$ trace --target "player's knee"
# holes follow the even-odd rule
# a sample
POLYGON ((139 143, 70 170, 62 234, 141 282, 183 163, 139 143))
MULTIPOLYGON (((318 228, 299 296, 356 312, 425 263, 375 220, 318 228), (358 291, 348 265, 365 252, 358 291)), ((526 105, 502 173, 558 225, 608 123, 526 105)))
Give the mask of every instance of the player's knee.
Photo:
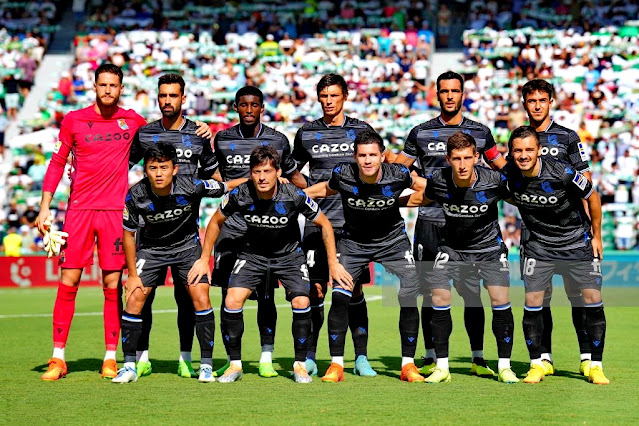
POLYGON ((137 315, 141 314, 143 308, 145 303, 146 298, 144 294, 140 291, 136 291, 131 294, 127 300, 125 309, 129 314, 137 315))
POLYGON ((582 290, 582 296, 584 304, 588 305, 591 304, 596 304, 601 302, 602 300, 601 293, 599 290, 595 289, 586 289, 582 290))
POLYGON ((225 300, 225 307, 230 310, 238 310, 243 308, 244 300, 241 299, 230 294, 228 294, 225 300))
POLYGON ((309 307, 310 305, 310 301, 308 297, 304 296, 297 296, 291 301, 291 305, 293 309, 305 309, 309 307))
POLYGON ((543 305, 544 303, 544 292, 528 292, 530 293, 526 293, 525 300, 526 306, 533 307, 538 307, 543 305))
POLYGON ((319 283, 315 283, 310 286, 310 298, 312 299, 319 300, 323 300, 325 297, 326 289, 324 284, 319 283))
POLYGON ((211 305, 210 300, 208 293, 209 292, 202 292, 199 294, 194 295, 193 300, 192 298, 194 309, 197 311, 205 310, 210 309, 211 305))
POLYGON ((117 288, 121 283, 121 271, 103 271, 103 288, 117 288))
POLYGON ((447 306, 451 304, 451 294, 450 290, 439 289, 435 289, 432 293, 431 300, 433 306, 447 306))

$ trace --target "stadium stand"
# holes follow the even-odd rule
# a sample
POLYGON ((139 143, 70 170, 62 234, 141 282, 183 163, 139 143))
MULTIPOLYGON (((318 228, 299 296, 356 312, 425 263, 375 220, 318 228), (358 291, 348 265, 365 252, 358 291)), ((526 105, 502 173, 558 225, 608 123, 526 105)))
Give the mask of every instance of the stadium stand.
MULTIPOLYGON (((215 131, 228 127, 236 118, 231 105, 235 91, 247 83, 259 86, 267 96, 264 121, 291 137, 302 123, 321 115, 314 88, 323 73, 334 72, 344 75, 351 89, 347 112, 368 122, 383 135, 392 150, 400 149, 407 132, 415 125, 438 115, 436 92, 431 76, 437 48, 460 43, 463 60, 449 66, 466 77, 466 115, 488 125, 502 147, 512 129, 527 122, 518 91, 529 78, 540 77, 551 81, 557 90, 555 121, 577 130, 589 150, 594 181, 604 200, 604 236, 606 248, 631 249, 637 244, 637 218, 639 214, 639 126, 639 21, 629 20, 637 15, 637 2, 577 1, 571 5, 545 1, 473 1, 456 5, 447 18, 436 1, 399 1, 388 7, 378 1, 309 1, 289 2, 273 0, 256 3, 198 2, 164 2, 132 3, 118 1, 73 9, 78 23, 73 65, 41 103, 40 117, 19 123, 24 134, 40 129, 55 129, 66 112, 85 106, 94 100, 92 71, 105 60, 125 68, 123 107, 135 109, 150 120, 160 118, 155 102, 157 77, 166 72, 180 72, 187 82, 189 116, 209 123, 215 131), (466 28, 457 41, 456 27, 466 28)), ((48 148, 26 147, 13 149, 17 155, 10 160, 3 158, 1 168, 11 181, 0 193, 6 207, 2 220, 5 230, 12 200, 20 212, 37 201, 48 148)), ((502 225, 507 239, 516 248, 520 223, 515 211, 507 209, 502 225)), ((141 177, 140 169, 131 171, 131 183, 141 177)), ((62 200, 68 181, 58 190, 62 200)), ((64 204, 59 206, 59 220, 63 219, 64 204)), ((47 38, 42 34, 39 46, 46 46, 47 38)), ((14 33, 4 30, 2 41, 14 33)), ((0 133, 4 124, 0 115, 0 133)))

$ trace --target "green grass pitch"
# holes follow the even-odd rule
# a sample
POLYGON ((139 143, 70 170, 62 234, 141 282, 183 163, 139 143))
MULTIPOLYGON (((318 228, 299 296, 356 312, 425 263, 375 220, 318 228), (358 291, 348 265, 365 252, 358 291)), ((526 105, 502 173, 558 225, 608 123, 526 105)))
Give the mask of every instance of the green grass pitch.
MULTIPOLYGON (((289 375, 292 365, 291 310, 285 306, 283 291, 277 291, 279 310, 275 358, 280 377, 268 379, 258 377, 259 342, 255 322, 255 301, 245 311, 244 363, 245 376, 241 382, 225 385, 217 383, 203 384, 176 376, 178 344, 172 288, 158 289, 150 353, 155 373, 132 384, 116 385, 100 378, 98 373, 104 352, 102 320, 102 291, 98 288, 81 288, 66 353, 70 374, 58 382, 42 382, 40 377, 51 354, 51 313, 56 289, 44 289, 0 290, 0 424, 146 424, 227 423, 255 424, 456 423, 546 423, 637 424, 639 339, 636 327, 639 316, 635 289, 604 292, 604 297, 627 302, 607 304, 608 329, 604 362, 605 372, 612 382, 609 386, 594 386, 578 375, 579 357, 569 308, 560 302, 554 310, 554 360, 558 373, 537 385, 505 385, 494 380, 469 376, 469 347, 463 324, 461 302, 456 298, 453 311, 454 328, 451 340, 452 383, 430 385, 399 382, 400 352, 397 321, 398 309, 381 300, 381 288, 367 288, 370 323, 369 358, 380 376, 371 379, 352 376, 353 345, 347 340, 346 365, 346 382, 326 385, 317 378, 310 386, 293 383, 289 375)), ((521 331, 521 302, 514 309, 516 327, 513 367, 518 376, 528 371, 527 354, 521 331)), ((217 324, 214 368, 223 365, 225 354, 219 331, 219 290, 212 289, 217 324)), ((491 314, 486 310, 485 354, 490 366, 496 369, 496 349, 490 326, 491 314)), ((328 368, 327 336, 324 328, 318 351, 320 375, 328 368)), ((523 301, 521 289, 513 288, 513 301, 523 301)), ((199 348, 195 340, 193 357, 198 359, 199 348)), ((424 355, 420 341, 418 356, 424 355)))

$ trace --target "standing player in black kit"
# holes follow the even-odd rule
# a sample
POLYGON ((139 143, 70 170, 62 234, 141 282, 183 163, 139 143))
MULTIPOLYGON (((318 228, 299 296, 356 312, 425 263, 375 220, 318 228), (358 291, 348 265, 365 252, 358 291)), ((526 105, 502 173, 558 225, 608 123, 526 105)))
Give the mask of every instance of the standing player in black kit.
POLYGON ((558 274, 568 277, 579 285, 586 317, 585 326, 590 347, 591 359, 588 380, 596 384, 610 384, 603 372, 602 359, 605 342, 606 322, 601 294, 602 281, 601 266, 602 252, 601 229, 601 205, 599 197, 592 184, 582 173, 573 169, 569 164, 548 158, 541 158, 542 148, 536 131, 530 126, 523 126, 514 130, 508 143, 512 161, 504 170, 507 177, 508 187, 530 234, 524 247, 524 270, 523 277, 526 294, 523 322, 524 333, 531 360, 531 367, 523 382, 538 383, 545 378, 545 368, 542 362, 542 338, 545 325, 541 314, 545 291, 549 288, 553 275, 558 274), (587 201, 590 217, 586 214, 582 199, 587 201))
MULTIPOLYGON (((139 338, 142 333, 144 320, 141 313, 150 288, 164 284, 169 265, 176 285, 186 287, 195 310, 196 323, 195 327, 201 350, 200 382, 213 382, 212 355, 214 343, 214 316, 209 297, 209 284, 206 278, 187 285, 187 274, 201 253, 198 224, 199 206, 202 197, 219 197, 227 190, 227 184, 211 180, 194 182, 190 177, 177 176, 179 166, 175 149, 171 144, 158 143, 146 151, 144 161, 146 177, 131 188, 127 195, 123 214, 124 248, 129 277, 126 286, 126 308, 122 315, 122 346, 124 354, 124 366, 113 380, 114 383, 136 382, 138 378, 135 362, 139 338), (136 250, 136 235, 141 219, 145 222, 139 240, 139 246, 136 250)), ((228 187, 232 188, 242 181, 228 182, 228 187)))
MULTIPOLYGON (((589 158, 576 132, 558 124, 550 118, 550 111, 554 102, 554 87, 546 81, 541 79, 535 79, 527 82, 522 89, 522 100, 529 119, 530 125, 536 130, 540 140, 542 157, 559 160, 570 164, 574 170, 583 174, 588 180, 592 182, 589 164, 589 158)), ((579 283, 571 279, 570 275, 563 275, 565 290, 572 307, 572 320, 577 335, 581 357, 579 372, 587 378, 589 373, 591 358, 589 341, 585 325, 585 312, 579 287, 579 283)), ((550 305, 552 290, 552 285, 546 294, 542 311, 544 330, 542 338, 542 362, 546 375, 554 375, 554 366, 552 362, 552 337, 553 323, 550 305)), ((524 226, 521 233, 521 247, 525 246, 530 234, 524 226)), ((522 274, 523 275, 525 253, 520 254, 522 274)))
MULTIPOLYGON (((399 210, 399 196, 406 189, 423 189, 425 180, 416 176, 414 181, 407 167, 397 164, 382 163, 384 156, 384 146, 382 138, 373 130, 364 130, 357 135, 354 144, 356 163, 340 163, 333 169, 330 181, 317 183, 306 190, 312 198, 323 198, 340 193, 345 219, 344 233, 339 243, 340 262, 356 282, 370 262, 379 262, 392 273, 398 276, 400 281, 398 297, 400 304, 400 315, 399 324, 402 354, 401 381, 423 382, 424 378, 419 373, 414 363, 414 359, 419 331, 419 312, 416 304, 419 293, 419 282, 410 243, 406 234, 404 221, 399 210)), ((333 282, 332 303, 328 319, 329 346, 331 355, 331 365, 321 381, 334 383, 344 380, 344 344, 349 322, 349 308, 353 287, 333 282)))
MULTIPOLYGON (((475 138, 477 151, 493 169, 500 169, 507 163, 497 149, 494 139, 489 129, 484 125, 464 117, 461 110, 463 98, 464 83, 463 76, 448 70, 437 78, 437 94, 441 112, 439 116, 417 126, 410 131, 403 150, 394 161, 409 167, 418 159, 425 177, 434 171, 446 166, 446 148, 448 139, 452 134, 461 131, 475 138)), ((422 267, 431 266, 436 257, 441 236, 441 230, 445 221, 441 206, 435 202, 419 209, 419 215, 415 227, 415 237, 413 249, 417 259, 418 273, 422 278, 425 272, 422 267)), ((474 294, 466 293, 457 288, 465 302, 464 319, 466 329, 470 340, 472 361, 471 373, 483 376, 493 376, 494 372, 487 366, 483 356, 483 343, 485 315, 481 299, 474 294)), ((433 313, 429 297, 425 297, 422 309, 422 323, 426 353, 420 373, 430 375, 436 366, 435 352, 432 340, 431 320, 433 313)))
MULTIPOLYGON (((129 161, 130 167, 138 163, 143 157, 146 150, 158 143, 167 143, 175 147, 177 156, 178 174, 190 178, 211 179, 217 168, 218 164, 211 147, 210 137, 199 136, 196 132, 202 126, 182 116, 182 106, 186 102, 185 83, 181 76, 174 74, 165 74, 158 79, 158 102, 163 118, 140 128, 133 139, 129 161)), ((174 295, 178 308, 177 322, 180 341, 180 353, 177 375, 188 378, 198 377, 191 364, 191 352, 196 318, 191 298, 184 285, 174 285, 174 295)), ((142 312, 143 322, 143 329, 138 342, 136 368, 139 377, 151 374, 152 368, 148 355, 150 333, 152 326, 152 308, 156 287, 151 287, 142 312)))
MULTIPOLYGON (((334 168, 339 162, 353 162, 353 142, 360 131, 372 129, 368 123, 344 115, 344 103, 348 97, 348 87, 343 77, 335 74, 327 74, 322 77, 317 85, 317 95, 323 111, 322 118, 303 125, 297 132, 294 143, 293 158, 298 162, 298 171, 309 163, 309 184, 313 185, 319 182, 328 180, 334 168)), ((324 300, 326 293, 329 273, 320 228, 307 221, 304 233, 303 248, 306 253, 311 285, 312 338, 309 344, 306 366, 311 375, 317 374, 317 366, 315 360, 318 337, 324 321, 324 300)), ((370 271, 365 271, 354 290, 354 294, 349 306, 348 321, 355 349, 355 373, 362 376, 373 377, 377 374, 372 368, 367 358, 368 326, 368 312, 361 285, 370 282, 370 271)), ((339 242, 344 226, 344 218, 340 195, 336 194, 318 201, 319 206, 329 219, 335 231, 335 239, 339 242)))
POLYGON ((242 379, 241 342, 244 328, 243 307, 250 294, 260 287, 269 286, 270 279, 281 280, 293 310, 292 330, 295 350, 294 375, 297 383, 310 383, 312 379, 305 367, 306 350, 311 331, 309 291, 310 285, 305 257, 300 245, 300 232, 297 218, 300 213, 321 228, 327 254, 331 280, 335 280, 334 284, 352 288, 352 279, 337 260, 333 230, 328 220, 313 200, 292 184, 279 184, 278 179, 281 174, 278 153, 271 147, 262 146, 255 149, 250 156, 250 167, 251 179, 228 194, 208 225, 202 255, 189 273, 189 283, 195 283, 208 274, 210 254, 224 222, 235 214, 241 215, 248 227, 244 235, 244 244, 232 269, 222 315, 222 333, 231 365, 218 380, 224 384, 242 379))
MULTIPOLYGON (((297 170, 296 164, 291 156, 290 143, 285 135, 261 123, 261 115, 264 111, 264 95, 257 87, 245 86, 236 93, 234 107, 239 116, 239 124, 217 133, 214 139, 214 150, 219 163, 219 172, 223 180, 242 178, 250 178, 249 158, 252 152, 257 146, 269 146, 276 150, 279 156, 282 174, 298 187, 306 187, 306 180, 297 170)), ((215 259, 212 284, 222 288, 222 300, 224 301, 231 271, 244 244, 242 237, 247 227, 243 218, 237 213, 225 222, 215 248, 215 259)), ((257 319, 262 349, 259 368, 260 377, 274 377, 278 375, 273 366, 272 360, 277 314, 273 296, 273 288, 261 287, 255 293, 258 303, 257 319)), ((228 363, 215 373, 220 376, 230 364, 228 363)), ((277 281, 271 283, 276 286, 277 281)))
POLYGON ((446 222, 443 228, 439 250, 431 270, 426 275, 432 297, 433 314, 432 323, 434 342, 437 358, 437 367, 425 381, 429 383, 447 382, 451 380, 448 362, 449 337, 452 331, 450 279, 472 293, 479 294, 479 280, 482 280, 490 296, 493 314, 492 327, 497 343, 498 357, 498 381, 508 383, 515 383, 519 380, 511 369, 510 360, 513 344, 514 321, 509 296, 509 267, 507 257, 507 249, 503 241, 499 225, 497 204, 500 200, 509 198, 505 177, 498 172, 477 165, 479 158, 473 137, 459 131, 448 138, 446 159, 450 167, 436 170, 428 177, 424 193, 415 193, 410 196, 408 207, 436 201, 442 206, 446 222))

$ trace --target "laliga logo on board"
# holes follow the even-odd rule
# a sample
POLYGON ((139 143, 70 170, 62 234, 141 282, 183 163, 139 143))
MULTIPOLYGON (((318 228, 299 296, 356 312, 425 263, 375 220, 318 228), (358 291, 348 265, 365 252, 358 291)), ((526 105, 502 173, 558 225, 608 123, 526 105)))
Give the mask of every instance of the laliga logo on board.
POLYGON ((10 273, 11 281, 19 287, 25 288, 31 286, 31 281, 29 278, 31 275, 31 269, 28 265, 24 265, 25 261, 22 257, 15 262, 10 265, 10 273))

